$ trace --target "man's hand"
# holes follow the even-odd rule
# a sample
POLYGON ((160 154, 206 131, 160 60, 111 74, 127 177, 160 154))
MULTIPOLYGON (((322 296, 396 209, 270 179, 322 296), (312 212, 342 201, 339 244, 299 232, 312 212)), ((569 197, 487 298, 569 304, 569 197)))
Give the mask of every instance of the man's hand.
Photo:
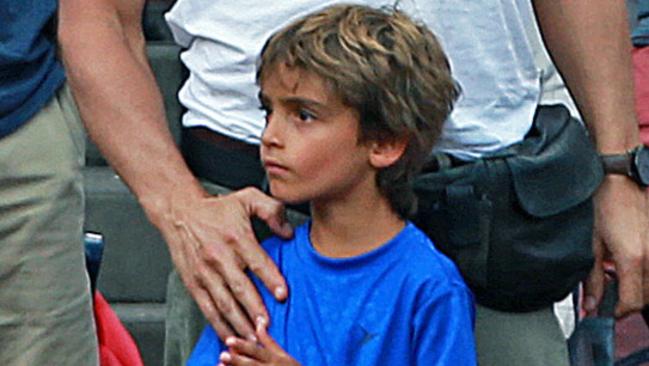
POLYGON ((258 322, 256 335, 259 340, 259 343, 252 341, 234 337, 227 338, 225 343, 229 347, 229 351, 221 353, 219 366, 299 366, 301 365, 280 347, 268 334, 264 322, 258 322))
POLYGON ((626 177, 608 175, 605 179, 595 196, 595 226, 593 244, 595 259, 595 265, 586 283, 584 307, 587 312, 591 313, 595 312, 602 296, 605 284, 604 267, 604 261, 609 259, 613 261, 619 283, 619 301, 616 307, 615 314, 619 317, 641 309, 649 300, 649 243, 647 235, 649 228, 649 216, 646 192, 635 183, 626 177))
POLYGON ((236 335, 254 339, 255 330, 251 319, 268 318, 267 312, 255 287, 244 271, 248 269, 255 273, 281 302, 287 295, 287 287, 283 278, 272 261, 258 244, 251 227, 250 218, 256 216, 265 221, 274 232, 284 237, 292 236, 292 229, 284 220, 284 209, 282 204, 254 188, 247 188, 227 195, 216 197, 205 195, 193 198, 171 197, 172 206, 167 214, 152 220, 162 233, 168 245, 177 271, 191 294, 208 320, 222 339, 236 335))

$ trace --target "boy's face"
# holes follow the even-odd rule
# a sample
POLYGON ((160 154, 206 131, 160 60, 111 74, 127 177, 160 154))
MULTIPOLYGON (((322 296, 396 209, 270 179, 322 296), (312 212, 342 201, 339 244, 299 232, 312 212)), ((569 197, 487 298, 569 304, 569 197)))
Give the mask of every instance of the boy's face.
POLYGON ((324 80, 315 74, 296 67, 290 68, 280 63, 266 71, 261 81, 261 90, 260 97, 263 108, 266 112, 266 127, 262 136, 261 157, 268 176, 271 192, 275 197, 288 203, 310 201, 344 199, 358 190, 376 187, 375 180, 376 171, 369 162, 370 144, 358 143, 359 131, 359 115, 354 109, 343 104, 342 100, 324 80))

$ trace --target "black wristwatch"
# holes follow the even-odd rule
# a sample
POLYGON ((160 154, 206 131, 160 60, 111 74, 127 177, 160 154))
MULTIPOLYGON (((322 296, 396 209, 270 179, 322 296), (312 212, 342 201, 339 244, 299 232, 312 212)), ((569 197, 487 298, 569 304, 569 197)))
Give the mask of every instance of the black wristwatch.
POLYGON ((643 187, 649 186, 649 147, 641 145, 622 154, 600 155, 601 160, 606 174, 619 174, 628 176, 632 179, 639 185, 643 187))

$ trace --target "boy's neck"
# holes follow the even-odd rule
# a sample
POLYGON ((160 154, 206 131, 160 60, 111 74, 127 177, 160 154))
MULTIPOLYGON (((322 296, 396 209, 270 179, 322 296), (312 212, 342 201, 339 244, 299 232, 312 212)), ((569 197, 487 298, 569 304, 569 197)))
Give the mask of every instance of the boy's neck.
POLYGON ((363 197, 350 200, 339 200, 335 202, 311 202, 311 208, 312 222, 310 234, 310 240, 316 251, 324 256, 335 258, 353 257, 368 252, 381 246, 398 234, 405 226, 405 221, 395 213, 386 199, 374 190, 363 197))

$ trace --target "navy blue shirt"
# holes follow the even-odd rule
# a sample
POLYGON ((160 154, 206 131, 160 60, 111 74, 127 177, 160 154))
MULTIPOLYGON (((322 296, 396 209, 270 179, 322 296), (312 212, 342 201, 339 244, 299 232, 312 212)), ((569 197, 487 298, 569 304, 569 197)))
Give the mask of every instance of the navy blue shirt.
POLYGON ((49 25, 56 12, 57 6, 57 0, 0 0, 0 138, 10 134, 33 116, 47 103, 64 81, 64 74, 62 66, 56 58, 56 48, 53 31, 49 25))
MULTIPOLYGON (((405 365, 476 365, 473 330, 474 316, 473 297, 452 262, 437 250, 426 236, 410 223, 396 236, 386 244, 368 253, 353 258, 335 259, 322 256, 314 250, 309 239, 309 223, 296 229, 294 238, 288 241, 272 238, 262 244, 288 281, 290 295, 286 303, 278 303, 258 279, 254 279, 271 317, 269 333, 287 352, 304 366, 405 365)), ((216 365, 221 351, 228 349, 219 340, 212 328, 207 326, 187 363, 191 366, 216 365)))
POLYGON ((637 6, 638 17, 638 22, 632 34, 632 38, 634 46, 638 47, 649 46, 649 0, 639 0, 637 6))

